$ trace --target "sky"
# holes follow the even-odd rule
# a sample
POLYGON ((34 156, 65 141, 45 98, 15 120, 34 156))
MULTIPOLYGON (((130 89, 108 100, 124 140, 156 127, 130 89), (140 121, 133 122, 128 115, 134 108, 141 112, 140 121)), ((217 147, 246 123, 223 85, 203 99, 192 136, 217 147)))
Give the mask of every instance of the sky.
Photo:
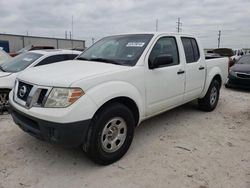
POLYGON ((182 24, 181 28, 183 33, 187 33, 197 35, 205 48, 213 48, 217 47, 218 39, 218 31, 221 30, 221 47, 240 48, 250 47, 250 0, 38 0, 0 0, 0 33, 20 34, 25 35, 27 34, 37 36, 56 37, 65 38, 65 30, 69 33, 72 29, 72 15, 73 17, 73 38, 76 39, 86 40, 87 47, 92 44, 92 39, 97 40, 108 35, 123 33, 152 31, 156 31, 156 20, 158 20, 158 31, 169 32, 176 32, 176 24, 178 17, 181 19, 182 24))

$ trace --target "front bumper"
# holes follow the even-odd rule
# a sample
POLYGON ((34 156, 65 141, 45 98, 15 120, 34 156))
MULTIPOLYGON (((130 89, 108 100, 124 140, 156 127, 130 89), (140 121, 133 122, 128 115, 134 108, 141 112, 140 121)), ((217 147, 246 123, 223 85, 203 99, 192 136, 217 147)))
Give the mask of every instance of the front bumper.
POLYGON ((226 84, 228 86, 237 88, 241 88, 250 89, 250 79, 245 79, 234 76, 233 75, 229 75, 228 80, 226 84))
POLYGON ((37 138, 44 140, 48 142, 54 143, 62 145, 66 147, 76 147, 84 143, 85 138, 86 138, 90 123, 90 119, 82 121, 75 122, 69 123, 58 123, 42 120, 32 116, 26 114, 18 110, 12 106, 10 106, 10 112, 15 123, 24 131, 37 138))

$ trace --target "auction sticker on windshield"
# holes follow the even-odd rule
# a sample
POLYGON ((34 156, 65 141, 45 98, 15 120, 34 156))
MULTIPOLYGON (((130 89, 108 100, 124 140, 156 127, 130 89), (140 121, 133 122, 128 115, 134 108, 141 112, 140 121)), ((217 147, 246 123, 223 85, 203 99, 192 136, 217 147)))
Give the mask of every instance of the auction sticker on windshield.
POLYGON ((24 58, 23 61, 28 61, 29 62, 33 60, 33 58, 24 58))
POLYGON ((127 42, 129 43, 125 46, 128 47, 143 47, 145 43, 146 42, 127 42))

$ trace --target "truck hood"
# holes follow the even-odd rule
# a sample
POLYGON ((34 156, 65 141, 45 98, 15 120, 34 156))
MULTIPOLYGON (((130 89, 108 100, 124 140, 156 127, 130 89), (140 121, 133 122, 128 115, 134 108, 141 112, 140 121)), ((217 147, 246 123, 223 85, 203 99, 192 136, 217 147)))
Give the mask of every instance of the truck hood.
POLYGON ((106 74, 128 68, 129 67, 117 65, 99 62, 95 62, 75 60, 66 61, 49 65, 46 65, 38 67, 30 68, 26 70, 19 74, 17 78, 24 81, 38 85, 46 86, 65 87, 69 87, 73 83, 79 80, 106 74))
POLYGON ((232 68, 231 66, 231 70, 237 72, 250 73, 250 64, 235 64, 232 68))
POLYGON ((8 76, 12 74, 13 73, 5 72, 0 71, 0 78, 8 76))

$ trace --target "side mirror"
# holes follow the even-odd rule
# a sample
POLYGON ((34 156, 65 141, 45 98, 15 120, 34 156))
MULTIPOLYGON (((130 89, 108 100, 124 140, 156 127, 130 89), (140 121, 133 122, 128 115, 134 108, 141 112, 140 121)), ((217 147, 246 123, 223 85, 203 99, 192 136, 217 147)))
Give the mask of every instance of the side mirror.
POLYGON ((155 58, 153 62, 150 62, 149 67, 151 69, 152 69, 168 65, 173 63, 173 59, 172 55, 168 54, 162 54, 160 55, 159 55, 155 58))

